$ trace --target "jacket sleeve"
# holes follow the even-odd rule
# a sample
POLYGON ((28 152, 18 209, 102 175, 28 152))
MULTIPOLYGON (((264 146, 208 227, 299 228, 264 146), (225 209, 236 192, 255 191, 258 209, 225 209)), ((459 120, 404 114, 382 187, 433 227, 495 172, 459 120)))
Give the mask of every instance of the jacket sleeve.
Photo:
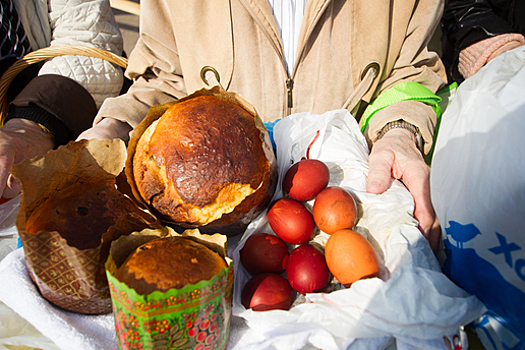
POLYGON ((126 74, 133 82, 126 94, 106 100, 98 112, 95 123, 106 117, 111 117, 125 122, 134 127, 143 120, 151 106, 166 103, 183 97, 187 95, 178 53, 176 40, 171 24, 174 19, 170 15, 169 1, 163 0, 142 1, 140 8, 140 31, 138 40, 129 57, 126 74))
MULTIPOLYGON (((63 46, 74 45, 87 46, 106 50, 122 56, 123 40, 108 0, 49 0, 49 15, 52 33, 51 46, 63 46)), ((74 80, 84 87, 93 96, 98 108, 106 98, 116 96, 120 93, 123 83, 123 72, 121 68, 107 61, 101 59, 82 56, 67 55, 54 58, 44 65, 38 75, 51 74, 58 74, 74 80)))
MULTIPOLYGON (((458 69, 458 63, 459 53, 465 48, 484 39, 498 35, 514 32, 511 26, 502 15, 506 9, 500 7, 501 14, 496 13, 495 9, 488 0, 447 0, 445 4, 445 10, 442 19, 442 47, 443 51, 442 58, 444 63, 447 68, 447 73, 450 80, 454 80, 460 82, 464 80, 458 69)), ((511 1, 503 7, 510 6, 511 1)))
POLYGON ((431 150, 433 143, 434 131, 437 124, 437 118, 436 107, 440 99, 435 95, 438 91, 446 86, 447 80, 444 66, 438 54, 428 49, 428 45, 438 26, 442 15, 444 2, 439 0, 423 0, 414 2, 414 7, 412 11, 402 6, 398 6, 399 10, 394 9, 394 16, 392 33, 394 37, 391 41, 389 58, 374 97, 365 111, 364 116, 368 114, 369 118, 363 117, 360 122, 366 138, 371 145, 376 141, 381 130, 387 123, 400 119, 404 120, 416 126, 419 130, 423 137, 425 154, 431 150), (392 94, 396 87, 406 85, 419 85, 434 98, 430 100, 427 95, 420 99, 408 93, 404 94, 392 94), (378 110, 373 102, 379 99, 390 100, 389 104, 385 104, 378 110))

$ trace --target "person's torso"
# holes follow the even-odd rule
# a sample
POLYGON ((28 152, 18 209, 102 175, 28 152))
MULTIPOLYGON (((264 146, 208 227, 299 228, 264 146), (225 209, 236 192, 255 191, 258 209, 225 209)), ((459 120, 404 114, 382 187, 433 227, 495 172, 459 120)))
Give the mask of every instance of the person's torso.
MULTIPOLYGON (((227 90, 238 93, 255 107, 263 120, 271 121, 299 112, 323 113, 330 110, 346 108, 354 112, 361 101, 369 102, 380 90, 422 70, 414 66, 432 58, 421 44, 428 35, 426 27, 419 31, 418 26, 437 20, 442 1, 425 1, 420 7, 428 10, 420 10, 414 1, 352 0, 308 0, 299 34, 294 68, 288 74, 284 61, 282 39, 268 0, 225 0, 212 2, 204 0, 152 0, 141 3, 141 36, 130 57, 128 72, 131 78, 141 76, 149 69, 160 79, 158 84, 169 84, 167 92, 177 98, 214 85, 214 81, 205 81, 204 77, 219 77, 221 85, 227 90), (407 73, 392 75, 394 69, 406 69, 407 73), (409 30, 415 32, 408 41, 406 36, 409 30)), ((157 98, 149 95, 149 100, 154 104, 157 98)))
POLYGON ((200 76, 202 67, 211 66, 219 73, 221 85, 229 90, 237 92, 254 105, 264 120, 274 120, 292 113, 307 111, 317 113, 342 108, 354 109, 362 96, 370 97, 377 80, 365 87, 358 87, 368 68, 375 66, 383 71, 389 71, 402 44, 406 28, 401 26, 404 31, 392 32, 392 12, 402 6, 413 6, 413 4, 399 5, 375 1, 310 0, 306 8, 298 41, 294 67, 291 74, 287 73, 283 58, 282 41, 270 6, 266 0, 235 0, 216 3, 212 6, 194 1, 184 7, 170 6, 181 66, 188 94, 205 86, 200 76), (356 98, 356 89, 360 95, 356 98), (198 20, 191 16, 199 16, 198 20))

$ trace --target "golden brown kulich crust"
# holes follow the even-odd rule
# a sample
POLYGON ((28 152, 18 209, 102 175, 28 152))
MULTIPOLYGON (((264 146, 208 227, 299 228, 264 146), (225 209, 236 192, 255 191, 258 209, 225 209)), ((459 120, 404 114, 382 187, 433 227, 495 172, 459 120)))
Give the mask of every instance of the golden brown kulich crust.
POLYGON ((231 212, 247 197, 254 193, 267 179, 270 167, 262 145, 261 131, 255 126, 254 117, 241 107, 233 103, 214 96, 198 96, 173 105, 167 110, 161 118, 151 124, 138 141, 133 160, 133 175, 138 190, 143 199, 154 209, 159 217, 175 223, 188 223, 197 225, 205 225, 231 212))
POLYGON ((173 288, 179 289, 189 284, 194 284, 202 280, 209 280, 214 276, 219 274, 223 268, 227 267, 226 261, 221 256, 204 245, 187 238, 175 236, 157 239, 141 245, 132 253, 116 271, 115 276, 119 281, 134 289, 139 294, 149 294, 154 291, 166 291, 173 288))
POLYGON ((101 243, 101 236, 122 217, 128 213, 138 210, 135 204, 116 189, 114 185, 103 182, 78 182, 56 193, 47 199, 36 209, 30 215, 26 222, 25 231, 31 234, 36 234, 41 231, 51 232, 56 231, 65 239, 69 245, 81 249, 97 248, 101 243))

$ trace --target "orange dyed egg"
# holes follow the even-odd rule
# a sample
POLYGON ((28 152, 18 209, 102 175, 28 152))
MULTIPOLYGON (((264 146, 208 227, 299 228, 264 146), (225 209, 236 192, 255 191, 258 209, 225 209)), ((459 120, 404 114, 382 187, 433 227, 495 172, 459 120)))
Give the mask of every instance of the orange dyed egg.
POLYGON ((313 205, 312 214, 316 225, 323 231, 328 234, 344 229, 349 229, 353 228, 357 220, 357 206, 355 200, 350 192, 343 188, 336 186, 332 186, 324 189, 318 194, 313 205))
POLYGON ((379 277, 380 267, 379 259, 376 252, 369 241, 359 233, 350 229, 344 229, 335 232, 328 238, 325 248, 325 257, 329 269, 339 282, 348 287, 354 282, 363 279, 375 277, 379 277))

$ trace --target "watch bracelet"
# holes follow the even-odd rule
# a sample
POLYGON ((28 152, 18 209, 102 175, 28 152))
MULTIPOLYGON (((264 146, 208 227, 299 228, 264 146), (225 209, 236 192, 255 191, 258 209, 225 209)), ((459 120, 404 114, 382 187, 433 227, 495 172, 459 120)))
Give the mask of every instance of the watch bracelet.
POLYGON ((379 133, 377 140, 379 140, 390 130, 397 128, 403 128, 413 133, 415 137, 416 146, 423 155, 424 153, 423 139, 418 127, 401 119, 394 121, 388 123, 383 127, 379 133))

